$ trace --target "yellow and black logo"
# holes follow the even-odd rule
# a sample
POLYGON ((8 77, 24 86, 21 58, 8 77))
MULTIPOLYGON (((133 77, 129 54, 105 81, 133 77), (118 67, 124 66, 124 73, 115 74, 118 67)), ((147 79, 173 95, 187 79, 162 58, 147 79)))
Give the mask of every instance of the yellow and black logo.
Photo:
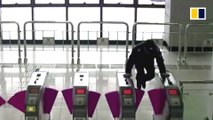
POLYGON ((206 8, 204 7, 191 7, 190 10, 190 20, 206 20, 206 8))

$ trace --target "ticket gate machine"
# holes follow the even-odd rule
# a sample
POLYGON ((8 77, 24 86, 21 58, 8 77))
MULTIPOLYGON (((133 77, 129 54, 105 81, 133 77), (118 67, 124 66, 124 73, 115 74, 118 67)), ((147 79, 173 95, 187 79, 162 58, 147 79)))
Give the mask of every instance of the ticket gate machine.
MULTIPOLYGON (((170 75, 171 76, 167 77, 163 83, 163 88, 154 89, 149 91, 148 92, 154 111, 153 120, 183 120, 183 102, 181 93, 179 88, 174 78, 171 73, 169 73, 170 75)), ((159 74, 156 74, 158 75, 154 78, 157 79, 162 80, 159 74)))
POLYGON ((172 74, 169 75, 172 77, 168 77, 165 82, 164 84, 166 91, 167 100, 169 109, 168 108, 169 112, 167 113, 169 113, 168 120, 183 120, 184 105, 182 95, 180 89, 176 83, 175 79, 173 78, 172 74))
POLYGON ((25 120, 41 120, 41 116, 43 113, 43 109, 41 109, 43 105, 44 104, 42 100, 44 91, 45 81, 48 73, 46 72, 38 72, 33 74, 32 75, 32 80, 30 80, 27 88, 25 102, 26 106, 25 107, 25 120))
POLYGON ((66 102, 68 108, 71 114, 73 114, 73 120, 89 120, 89 117, 92 117, 97 104, 100 97, 100 94, 96 92, 90 91, 89 90, 89 74, 87 73, 76 73, 74 79, 74 81, 73 88, 66 89, 62 91, 62 93, 66 102))
POLYGON ((75 78, 76 78, 74 82, 73 89, 73 120, 88 120, 88 115, 87 110, 88 104, 87 106, 88 100, 88 92, 89 78, 88 74, 78 74, 80 75, 76 75, 75 78))
POLYGON ((120 108, 120 117, 119 115, 120 120, 137 120, 135 119, 136 107, 135 108, 136 97, 135 92, 134 85, 132 85, 131 79, 124 79, 123 81, 123 76, 122 74, 118 74, 119 92, 119 96, 121 105, 120 108))
POLYGON ((48 78, 48 72, 37 71, 33 73, 27 87, 27 90, 21 91, 17 93, 9 99, 8 103, 15 107, 16 108, 21 111, 25 114, 25 120, 41 120, 50 119, 50 113, 56 97, 58 92, 58 91, 51 88, 46 88, 46 81, 48 78), (47 116, 48 114, 48 118, 47 116))
POLYGON ((118 87, 118 91, 115 91, 107 93, 106 92, 105 96, 107 100, 109 107, 114 118, 118 118, 120 120, 136 120, 136 112, 142 98, 144 94, 144 91, 137 89, 135 89, 132 80, 129 78, 124 78, 123 75, 125 73, 118 73, 118 75, 117 77, 119 86, 118 87))

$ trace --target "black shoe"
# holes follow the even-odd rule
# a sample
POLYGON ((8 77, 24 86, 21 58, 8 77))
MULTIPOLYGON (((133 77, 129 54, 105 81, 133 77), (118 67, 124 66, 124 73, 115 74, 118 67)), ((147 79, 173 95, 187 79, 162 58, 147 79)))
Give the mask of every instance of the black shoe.
POLYGON ((146 87, 146 82, 142 82, 141 84, 144 90, 146 87))

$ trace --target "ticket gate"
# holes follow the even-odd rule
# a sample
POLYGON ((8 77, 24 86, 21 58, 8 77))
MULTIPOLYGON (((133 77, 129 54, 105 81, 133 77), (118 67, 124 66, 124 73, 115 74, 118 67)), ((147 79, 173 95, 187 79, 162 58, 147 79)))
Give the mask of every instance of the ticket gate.
MULTIPOLYGON (((170 72, 169 74, 171 75, 164 80, 166 81, 163 81, 163 88, 159 88, 148 91, 149 96, 154 110, 153 120, 183 120, 183 114, 184 106, 182 96, 179 88, 174 78, 170 72)), ((162 80, 159 74, 156 74, 158 75, 154 78, 157 79, 162 80)))
POLYGON ((89 120, 89 118, 92 118, 94 112, 97 105, 98 101, 100 97, 100 94, 96 92, 90 91, 89 90, 89 74, 87 73, 76 73, 74 79, 73 88, 66 89, 62 91, 65 101, 70 112, 73 116, 73 120, 89 120))
POLYGON ((127 120, 125 119, 131 120, 135 120, 136 107, 135 106, 136 99, 135 90, 132 84, 131 85, 131 81, 130 79, 127 79, 123 80, 119 80, 119 96, 121 105, 120 108, 120 117, 119 115, 120 120, 127 120))
POLYGON ((171 75, 172 77, 167 78, 167 79, 164 84, 166 90, 166 94, 168 103, 169 110, 168 114, 169 112, 168 120, 183 120, 184 105, 182 95, 180 90, 177 84, 176 83, 175 78, 174 80, 172 75, 171 75))
POLYGON ((37 71, 33 73, 27 87, 27 90, 25 90, 18 92, 13 96, 9 99, 8 103, 10 104, 25 114, 25 120, 43 120, 50 119, 50 113, 55 100, 57 95, 58 91, 51 88, 47 88, 45 83, 48 78, 48 72, 37 71))
POLYGON ((120 120, 136 120, 136 112, 142 98, 144 94, 144 91, 137 89, 135 89, 132 80, 129 78, 124 78, 123 75, 125 73, 118 73, 118 75, 117 77, 119 86, 118 87, 118 91, 113 91, 105 94, 105 96, 107 100, 109 107, 111 111, 112 115, 115 119, 117 118, 120 120))

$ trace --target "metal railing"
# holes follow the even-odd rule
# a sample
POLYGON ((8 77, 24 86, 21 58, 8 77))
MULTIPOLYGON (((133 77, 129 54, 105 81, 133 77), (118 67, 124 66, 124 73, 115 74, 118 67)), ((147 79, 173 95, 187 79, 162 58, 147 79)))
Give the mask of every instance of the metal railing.
MULTIPOLYGON (((42 43, 42 51, 46 50, 45 49, 44 45, 55 45, 53 46, 54 48, 54 52, 56 49, 56 45, 58 45, 51 42, 56 42, 56 40, 61 41, 61 43, 63 47, 62 49, 64 50, 65 46, 65 40, 64 42, 65 37, 63 36, 66 36, 66 33, 69 33, 69 30, 26 30, 26 35, 29 31, 30 32, 36 33, 33 43, 33 51, 36 51, 36 47, 35 47, 37 43, 34 41, 37 40, 35 41, 39 40, 37 41, 41 40, 42 41, 41 45, 42 43), (51 36, 50 34, 51 32, 51 36)), ((32 39, 33 41, 33 38, 32 39)))
MULTIPOLYGON (((102 21, 104 22, 98 21, 83 21, 78 24, 77 35, 77 52, 78 50, 77 55, 77 64, 80 64, 80 34, 81 30, 80 28, 82 24, 115 24, 119 25, 117 24, 125 25, 126 27, 126 54, 125 52, 126 56, 126 61, 128 58, 128 49, 129 35, 129 27, 127 23, 126 22, 118 21, 102 21)), ((102 32, 101 30, 100 32, 102 32)))
MULTIPOLYGON (((73 65, 74 61, 74 28, 72 23, 68 21, 28 21, 24 23, 24 63, 27 63, 27 49, 26 44, 27 46, 26 35, 26 30, 27 32, 26 27, 26 25, 30 23, 33 24, 37 23, 40 24, 69 24, 71 28, 71 37, 72 35, 71 40, 71 54, 72 58, 71 62, 73 65)), ((36 31, 31 31, 34 32, 36 31)))
POLYGON ((181 63, 181 40, 182 42, 181 37, 181 33, 183 29, 183 28, 182 24, 176 23, 155 23, 141 22, 137 22, 133 25, 132 32, 132 48, 134 48, 136 39, 137 28, 136 30, 137 25, 162 25, 166 26, 164 25, 173 26, 177 26, 178 28, 178 56, 177 60, 178 58, 177 62, 180 63, 181 63))
MULTIPOLYGON (((124 39, 120 37, 124 37, 123 36, 124 33, 125 35, 126 31, 113 31, 110 30, 106 31, 102 31, 102 38, 104 39, 108 39, 107 45, 105 42, 106 49, 103 50, 105 51, 112 52, 116 51, 117 52, 121 51, 117 48, 119 48, 119 45, 123 45, 124 39), (111 45, 115 47, 110 47, 111 45), (120 35, 121 34, 123 35, 120 35), (114 49, 111 49, 112 48, 114 49)), ((82 29, 81 34, 81 36, 84 36, 82 37, 81 38, 81 42, 84 42, 83 46, 84 45, 85 45, 87 49, 87 51, 98 51, 98 46, 100 46, 100 42, 99 44, 97 38, 101 39, 100 38, 100 30, 93 31, 91 30, 87 30, 83 31, 82 29), (91 46, 92 45, 94 46, 91 46)))
MULTIPOLYGON (((18 63, 21 63, 21 47, 20 34, 20 27, 18 23, 14 21, 0 21, 0 26, 3 24, 15 24, 17 27, 17 32, 18 46, 18 63)), ((3 50, 3 39, 1 35, 0 39, 1 51, 3 50)))
MULTIPOLYGON (((207 24, 187 24, 185 28, 184 41, 184 48, 183 59, 183 63, 187 64, 186 63, 188 62, 187 58, 188 46, 188 41, 189 41, 188 37, 190 32, 189 31, 190 28, 193 27, 197 26, 199 27, 203 27, 206 26, 206 27, 210 26, 208 27, 212 26, 213 28, 213 23, 209 23, 207 24)), ((203 51, 203 48, 202 49, 203 51)))

